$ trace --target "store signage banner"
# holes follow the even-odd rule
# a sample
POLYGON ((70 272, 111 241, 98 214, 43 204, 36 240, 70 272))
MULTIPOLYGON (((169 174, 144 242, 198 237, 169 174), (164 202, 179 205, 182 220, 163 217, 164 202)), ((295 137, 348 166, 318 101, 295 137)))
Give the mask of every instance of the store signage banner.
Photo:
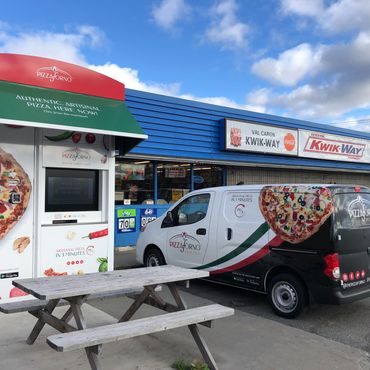
POLYGON ((165 177, 168 178, 185 178, 186 176, 186 168, 180 167, 165 167, 165 177))
POLYGON ((157 218, 157 209, 155 208, 146 208, 140 210, 140 223, 141 227, 144 227, 149 223, 153 221, 157 218))
POLYGON ((136 232, 136 209, 120 209, 118 210, 117 211, 117 232, 120 233, 125 233, 136 232))
POLYGON ((97 133, 116 136, 121 136, 129 138, 143 139, 147 138, 143 131, 134 117, 132 116, 127 107, 122 101, 55 90, 4 82, 0 80, 0 123, 46 128, 97 133))
POLYGON ((366 140, 317 132, 303 130, 299 130, 299 157, 315 158, 329 160, 348 161, 353 162, 370 163, 370 141, 366 140))
POLYGON ((297 156, 298 154, 298 149, 297 130, 265 125, 257 124, 249 122, 237 121, 227 119, 225 122, 225 137, 226 141, 225 146, 225 150, 243 151, 297 156))

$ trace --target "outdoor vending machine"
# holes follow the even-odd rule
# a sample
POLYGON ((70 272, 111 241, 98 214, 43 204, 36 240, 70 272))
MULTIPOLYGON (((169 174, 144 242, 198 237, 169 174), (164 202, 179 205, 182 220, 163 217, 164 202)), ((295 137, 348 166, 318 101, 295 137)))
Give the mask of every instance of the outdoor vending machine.
POLYGON ((40 149, 38 175, 39 181, 38 194, 40 227, 39 225, 38 276, 50 276, 72 274, 83 274, 89 272, 106 271, 113 268, 113 248, 108 247, 113 243, 112 235, 114 231, 112 218, 114 201, 112 197, 114 193, 114 159, 111 154, 110 137, 88 133, 72 132, 68 131, 60 132, 53 130, 39 130, 40 149))
POLYGON ((0 54, 0 301, 16 298, 24 299, 25 293, 12 286, 13 279, 102 272, 113 269, 114 243, 114 205, 115 153, 123 154, 147 137, 129 111, 124 102, 124 85, 108 77, 83 67, 50 59, 12 54, 0 54))

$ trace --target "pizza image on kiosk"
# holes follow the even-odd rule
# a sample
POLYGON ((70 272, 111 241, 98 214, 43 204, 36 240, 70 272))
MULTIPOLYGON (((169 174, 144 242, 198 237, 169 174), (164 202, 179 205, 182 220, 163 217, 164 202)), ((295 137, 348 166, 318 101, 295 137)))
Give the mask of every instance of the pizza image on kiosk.
POLYGON ((17 223, 21 218, 26 210, 29 202, 32 186, 27 174, 13 156, 0 148, 0 240, 4 238, 8 233, 17 223))
POLYGON ((333 201, 330 189, 319 186, 266 186, 261 190, 259 198, 259 206, 262 214, 272 230, 283 240, 293 244, 297 244, 302 242, 316 233, 332 213, 334 208, 333 201))

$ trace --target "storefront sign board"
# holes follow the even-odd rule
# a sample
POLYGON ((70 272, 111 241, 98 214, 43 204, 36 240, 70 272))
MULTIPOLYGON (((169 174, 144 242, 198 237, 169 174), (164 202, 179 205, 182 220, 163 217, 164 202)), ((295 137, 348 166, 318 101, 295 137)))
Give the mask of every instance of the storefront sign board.
POLYGON ((245 121, 238 121, 227 119, 225 121, 225 150, 254 152, 296 156, 298 153, 298 139, 297 130, 267 125, 263 125, 245 121))
POLYGON ((330 160, 345 161, 353 162, 370 163, 370 141, 367 140, 349 137, 304 130, 299 130, 299 156, 302 157, 330 160))

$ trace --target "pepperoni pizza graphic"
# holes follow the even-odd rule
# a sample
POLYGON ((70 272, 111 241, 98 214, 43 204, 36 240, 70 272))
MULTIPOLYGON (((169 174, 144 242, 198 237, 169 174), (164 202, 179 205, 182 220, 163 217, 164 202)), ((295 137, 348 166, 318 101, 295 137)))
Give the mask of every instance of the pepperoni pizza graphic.
POLYGON ((319 230, 321 226, 331 214, 334 210, 332 195, 328 188, 317 186, 267 186, 262 189, 260 193, 259 202, 260 209, 265 219, 271 228, 281 239, 294 244, 300 243, 307 239, 319 230))
POLYGON ((11 154, 7 153, 0 148, 0 240, 4 238, 7 234, 17 223, 21 218, 26 210, 29 202, 32 186, 28 176, 24 170, 11 154))

